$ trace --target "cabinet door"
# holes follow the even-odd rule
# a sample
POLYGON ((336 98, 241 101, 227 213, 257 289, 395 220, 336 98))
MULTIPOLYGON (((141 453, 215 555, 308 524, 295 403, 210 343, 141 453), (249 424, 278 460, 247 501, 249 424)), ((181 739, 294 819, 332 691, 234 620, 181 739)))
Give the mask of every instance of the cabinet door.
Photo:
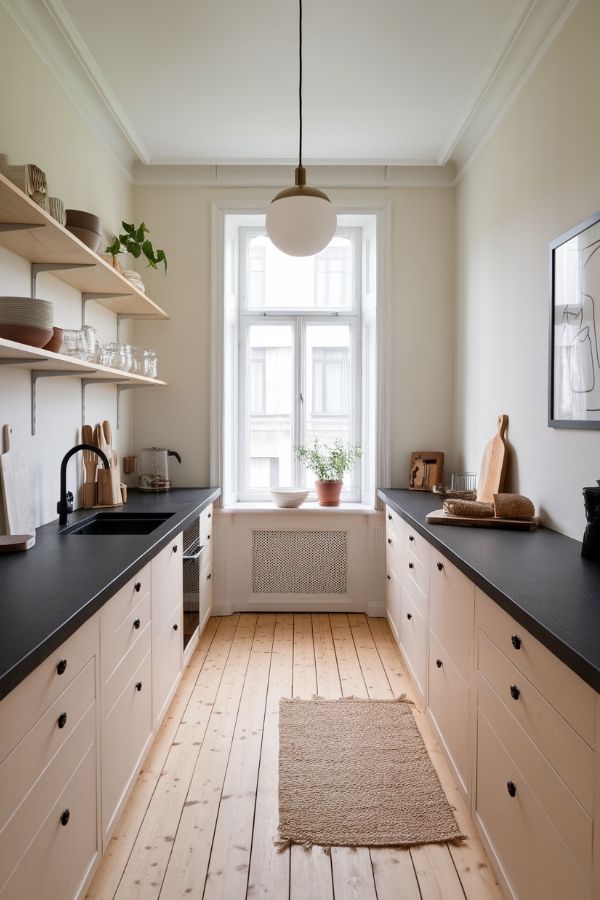
POLYGON ((152 582, 152 634, 155 639, 161 632, 176 607, 182 607, 183 601, 183 568, 182 557, 183 535, 179 534, 151 562, 152 582))
POLYGON ((182 670, 183 634, 183 609, 180 605, 174 612, 153 644, 152 653, 152 695, 153 725, 156 730, 163 717, 177 683, 182 670))
POLYGON ((400 644, 414 682, 424 702, 427 696, 427 624, 405 590, 401 590, 400 644))
POLYGON ((469 687, 438 640, 434 632, 430 630, 429 641, 429 692, 428 696, 429 712, 465 794, 469 794, 469 687))
POLYGON ((388 570, 386 577, 386 613, 391 627, 397 642, 400 642, 401 592, 400 583, 394 571, 388 570))
POLYGON ((464 679, 469 682, 472 673, 475 607, 475 588, 473 583, 448 560, 432 548, 430 560, 430 625, 464 679))
POLYGON ((207 546, 201 556, 199 579, 200 624, 200 629, 203 629, 212 610, 214 577, 213 576, 213 556, 211 547, 207 546))

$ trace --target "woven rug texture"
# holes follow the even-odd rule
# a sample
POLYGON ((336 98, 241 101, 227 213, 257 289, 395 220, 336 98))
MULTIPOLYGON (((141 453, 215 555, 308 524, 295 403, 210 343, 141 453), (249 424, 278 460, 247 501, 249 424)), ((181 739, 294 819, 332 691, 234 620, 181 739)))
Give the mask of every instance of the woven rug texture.
POLYGON ((279 849, 291 844, 334 846, 408 846, 433 842, 460 841, 464 839, 432 764, 408 702, 404 700, 318 699, 284 699, 280 700, 279 739, 279 849))

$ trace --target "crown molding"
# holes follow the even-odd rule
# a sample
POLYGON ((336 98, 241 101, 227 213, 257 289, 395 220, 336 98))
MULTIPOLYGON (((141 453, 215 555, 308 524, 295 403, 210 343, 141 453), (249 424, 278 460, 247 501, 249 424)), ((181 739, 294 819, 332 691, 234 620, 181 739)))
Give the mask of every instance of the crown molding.
POLYGON ((451 159, 457 166, 457 181, 461 177, 465 168, 480 151, 500 122, 522 89, 542 57, 577 5, 580 0, 534 0, 522 3, 503 37, 504 47, 499 46, 493 60, 480 84, 480 94, 474 97, 471 107, 463 112, 462 122, 444 146, 440 158, 440 163, 451 159))
POLYGON ((139 151, 133 144, 129 133, 124 124, 117 121, 113 110, 99 91, 98 85, 83 63, 80 54, 76 52, 52 7, 61 5, 54 0, 45 0, 41 3, 34 0, 0 0, 6 10, 87 124, 117 162, 127 178, 131 181, 131 164, 139 151))
MULTIPOLYGON (((136 162, 133 167, 133 181, 136 186, 188 186, 222 188, 280 188, 293 181, 293 166, 272 165, 145 165, 136 162)), ((408 187, 418 188, 435 187, 453 187, 457 172, 452 162, 444 166, 430 165, 424 166, 344 165, 310 166, 308 173, 310 183, 323 188, 385 188, 408 187)))

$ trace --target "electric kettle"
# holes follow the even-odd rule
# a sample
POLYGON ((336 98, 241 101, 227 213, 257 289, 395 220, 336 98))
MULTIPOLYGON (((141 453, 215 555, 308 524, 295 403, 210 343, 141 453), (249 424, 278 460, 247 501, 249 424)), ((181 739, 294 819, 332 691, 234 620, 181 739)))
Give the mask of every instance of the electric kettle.
POLYGON ((149 491, 160 492, 169 491, 172 486, 169 474, 169 457, 174 457, 181 465, 181 456, 175 450, 153 447, 142 449, 140 470, 138 486, 140 491, 149 491))

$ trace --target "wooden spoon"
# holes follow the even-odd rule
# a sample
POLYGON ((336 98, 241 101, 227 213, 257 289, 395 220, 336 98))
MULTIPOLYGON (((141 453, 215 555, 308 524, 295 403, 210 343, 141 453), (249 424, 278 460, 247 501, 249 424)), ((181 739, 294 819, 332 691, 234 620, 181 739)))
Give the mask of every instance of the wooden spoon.
POLYGON ((112 429, 109 420, 104 420, 102 424, 103 432, 107 447, 106 452, 111 468, 117 468, 117 456, 116 451, 113 450, 112 445, 112 429))
MULTIPOLYGON (((89 450, 83 450, 84 476, 84 483, 90 483, 95 481, 98 462, 98 458, 96 454, 89 450)), ((93 444, 93 430, 91 425, 82 425, 82 442, 88 444, 93 444)))

